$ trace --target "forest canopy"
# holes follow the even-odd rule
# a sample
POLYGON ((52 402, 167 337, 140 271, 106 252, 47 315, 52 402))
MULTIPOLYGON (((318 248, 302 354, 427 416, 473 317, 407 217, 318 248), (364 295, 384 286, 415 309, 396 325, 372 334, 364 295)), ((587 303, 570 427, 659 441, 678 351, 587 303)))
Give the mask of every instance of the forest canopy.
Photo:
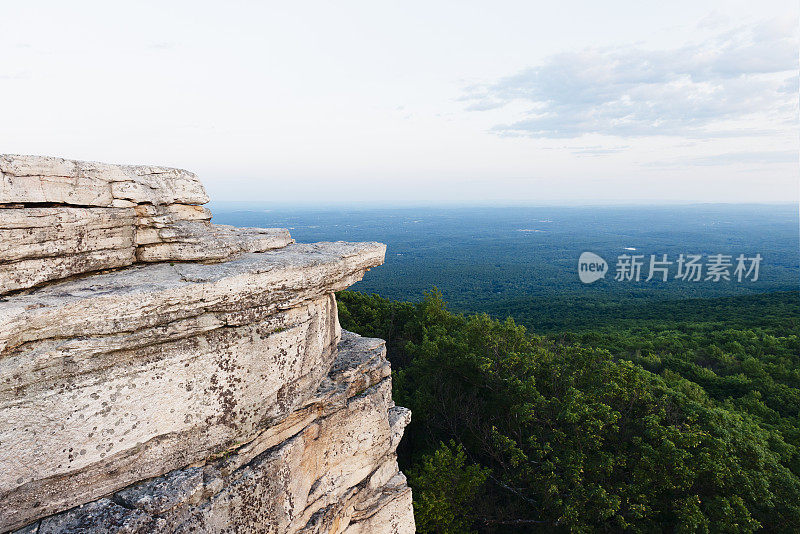
POLYGON ((704 305, 662 304, 661 313, 630 322, 612 318, 572 332, 550 330, 544 335, 533 334, 509 318, 502 321, 484 314, 466 316, 449 312, 440 294, 434 290, 417 303, 397 302, 353 292, 338 295, 341 325, 362 335, 384 338, 393 367, 394 399, 414 413, 398 453, 413 490, 417 527, 422 533, 653 531, 706 532, 799 531, 800 527, 800 317, 797 292, 706 300, 704 305), (762 313, 750 317, 746 310, 758 307, 762 313))

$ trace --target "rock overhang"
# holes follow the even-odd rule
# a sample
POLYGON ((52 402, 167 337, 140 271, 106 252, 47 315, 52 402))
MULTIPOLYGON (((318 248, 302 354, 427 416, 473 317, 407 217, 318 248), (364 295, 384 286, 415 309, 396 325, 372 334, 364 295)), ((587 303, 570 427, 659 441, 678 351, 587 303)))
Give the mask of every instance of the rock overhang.
MULTIPOLYGON (((172 521, 213 533, 233 526, 247 532, 271 525, 281 532, 307 532, 324 523, 359 532, 389 514, 402 532, 413 531, 409 491, 397 469, 393 453, 409 415, 391 402, 389 368, 382 342, 340 332, 334 295, 384 261, 385 244, 344 242, 296 244, 285 229, 244 229, 212 224, 204 187, 192 172, 163 167, 114 165, 35 156, 0 156, 0 374, 0 472, 0 533, 56 512, 33 526, 48 532, 70 532, 75 525, 96 521, 95 531, 108 531, 103 517, 144 528, 173 528, 139 510, 132 515, 118 505, 128 485, 170 473, 195 473, 193 465, 217 465, 219 452, 251 460, 264 442, 305 460, 294 467, 274 459, 241 467, 251 474, 243 479, 218 478, 186 510, 172 515, 172 521), (262 524, 234 522, 216 500, 231 499, 226 483, 238 487, 257 470, 294 469, 337 449, 345 462, 322 469, 306 487, 261 485, 253 488, 271 497, 249 504, 264 511, 289 494, 303 506, 262 524), (380 447, 356 460, 345 460, 354 450, 345 436, 324 428, 359 428, 359 416, 380 435, 380 447), (96 516, 64 510, 85 504, 96 516)), ((252 522, 264 517, 241 508, 236 513, 252 522)))

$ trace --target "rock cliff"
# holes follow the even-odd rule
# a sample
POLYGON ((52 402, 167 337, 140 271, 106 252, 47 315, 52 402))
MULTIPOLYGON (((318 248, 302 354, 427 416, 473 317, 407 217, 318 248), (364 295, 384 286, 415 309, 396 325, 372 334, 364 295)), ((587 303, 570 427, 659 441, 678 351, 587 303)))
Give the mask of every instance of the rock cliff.
POLYGON ((411 413, 392 402, 390 370, 382 340, 364 338, 340 330, 334 293, 361 279, 366 271, 383 263, 385 246, 378 243, 294 243, 286 229, 244 229, 211 224, 204 187, 191 172, 170 168, 99 164, 33 156, 0 156, 0 532, 53 533, 101 532, 318 533, 405 533, 414 531, 410 489, 397 465, 395 450, 411 413))

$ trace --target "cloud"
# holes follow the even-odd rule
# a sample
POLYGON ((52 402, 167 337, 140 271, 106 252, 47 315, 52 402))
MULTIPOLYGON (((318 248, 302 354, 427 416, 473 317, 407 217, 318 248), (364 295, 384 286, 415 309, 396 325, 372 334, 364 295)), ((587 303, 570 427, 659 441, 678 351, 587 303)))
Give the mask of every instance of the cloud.
POLYGON ((627 151, 632 147, 629 145, 584 145, 580 146, 572 145, 561 145, 563 146, 542 147, 547 150, 567 150, 572 154, 578 156, 595 157, 611 155, 627 151))
POLYGON ((32 78, 30 72, 26 71, 18 71, 12 74, 0 74, 0 80, 23 80, 32 78))
POLYGON ((767 151, 735 152, 711 155, 693 158, 684 158, 668 161, 661 161, 651 162, 643 165, 650 167, 660 167, 664 168, 690 166, 713 166, 722 165, 755 164, 761 165, 768 164, 798 163, 798 153, 795 151, 767 151))
POLYGON ((726 15, 718 11, 714 10, 698 22, 697 27, 703 29, 718 29, 724 26, 729 22, 730 18, 726 15))
POLYGON ((670 50, 646 50, 635 46, 590 49, 553 55, 542 64, 489 84, 469 88, 463 100, 469 101, 468 110, 481 111, 496 109, 521 102, 529 108, 517 121, 493 126, 495 134, 547 138, 572 138, 591 133, 620 136, 666 135, 704 137, 768 134, 794 126, 797 112, 798 42, 794 21, 776 19, 720 33, 710 40, 670 50), (750 122, 747 131, 734 123, 742 121, 750 122), (754 118, 760 118, 762 127, 755 127, 754 118))
POLYGON ((571 154, 579 156, 587 156, 591 157, 604 156, 619 153, 628 150, 631 146, 610 146, 606 147, 600 146, 594 146, 590 147, 576 147, 572 149, 571 154))
POLYGON ((162 51, 168 51, 174 49, 177 45, 173 42, 165 41, 157 42, 151 43, 146 47, 151 50, 162 51))

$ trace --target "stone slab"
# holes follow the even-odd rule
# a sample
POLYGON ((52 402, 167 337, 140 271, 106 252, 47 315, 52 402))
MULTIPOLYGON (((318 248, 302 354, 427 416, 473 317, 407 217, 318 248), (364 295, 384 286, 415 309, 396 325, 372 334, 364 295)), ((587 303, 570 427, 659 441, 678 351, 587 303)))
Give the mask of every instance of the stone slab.
POLYGON ((180 169, 152 166, 117 165, 95 162, 78 161, 46 156, 0 155, 0 204, 27 203, 50 203, 83 206, 131 206, 144 203, 155 204, 206 204, 209 199, 201 183, 193 173, 180 169))
POLYGON ((261 252, 284 247, 294 242, 291 238, 288 230, 280 228, 241 228, 224 225, 217 225, 199 221, 185 221, 163 228, 156 228, 137 231, 137 239, 141 244, 137 249, 137 260, 141 262, 198 261, 225 261, 240 253, 261 252))
POLYGON ((60 207, 0 209, 0 294, 31 287, 50 281, 88 272, 123 267, 135 263, 135 214, 132 208, 80 208, 60 207))
POLYGON ((408 422, 407 410, 395 407, 391 400, 391 381, 383 342, 344 332, 331 371, 308 403, 274 425, 247 444, 216 458, 144 481, 86 505, 48 517, 33 525, 51 534, 117 532, 140 534, 156 531, 166 533, 293 533, 406 534, 414 532, 411 492, 396 462, 396 438, 408 422))
POLYGON ((6 398, 0 405, 0 460, 3 475, 0 481, 0 507, 3 521, 27 521, 34 514, 43 515, 84 503, 133 483, 206 458, 249 440, 304 403, 327 373, 339 335, 333 296, 328 296, 304 306, 278 313, 263 322, 234 328, 220 328, 192 338, 115 353, 111 365, 82 374, 73 374, 28 388, 23 399, 6 398))
POLYGON ((377 244, 326 243, 311 245, 292 245, 278 251, 247 255, 224 264, 155 264, 54 284, 0 301, 0 509, 9 511, 0 518, 0 529, 85 502, 129 484, 202 459, 236 443, 248 440, 288 413, 312 393, 332 363, 338 326, 331 294, 361 278, 365 270, 382 262, 385 248, 377 244))
POLYGON ((328 293, 341 290, 361 279, 366 271, 383 263, 386 245, 378 243, 329 242, 312 244, 293 244, 278 250, 242 255, 231 261, 215 264, 190 263, 135 265, 124 270, 56 283, 0 300, 0 384, 0 391, 9 384, 13 371, 4 368, 4 353, 29 343, 50 339, 96 338, 121 334, 139 336, 154 328, 203 329, 195 322, 209 314, 232 313, 228 321, 246 322, 250 314, 269 314, 272 309, 286 309, 328 293))

